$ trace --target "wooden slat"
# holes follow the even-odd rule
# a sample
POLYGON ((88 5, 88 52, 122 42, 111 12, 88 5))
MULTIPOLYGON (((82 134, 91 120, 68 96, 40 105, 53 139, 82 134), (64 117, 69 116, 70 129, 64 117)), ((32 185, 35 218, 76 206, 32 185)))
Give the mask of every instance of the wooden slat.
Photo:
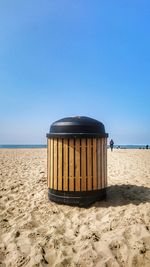
POLYGON ((86 139, 82 138, 84 139, 81 139, 81 191, 86 191, 86 139))
POLYGON ((63 154, 64 152, 63 163, 64 174, 63 181, 63 191, 68 191, 68 139, 64 139, 63 154))
POLYGON ((101 141, 101 156, 102 154, 101 161, 101 168, 102 182, 102 188, 106 187, 105 186, 105 182, 104 171, 104 138, 102 138, 101 141))
POLYGON ((97 142, 96 138, 93 138, 93 188, 94 190, 97 189, 97 151, 96 150, 97 146, 97 142))
POLYGON ((108 186, 107 173, 108 168, 107 170, 108 163, 107 152, 107 137, 106 139, 106 187, 108 186))
POLYGON ((105 181, 104 186, 107 187, 107 138, 104 138, 104 177, 105 181))
POLYGON ((47 185, 49 189, 50 187, 50 139, 47 139, 47 185))
POLYGON ((47 186, 49 189, 49 139, 47 139, 47 186))
POLYGON ((75 142, 75 191, 80 191, 80 139, 76 139, 75 142))
POLYGON ((53 189, 53 139, 50 139, 50 188, 53 189))
POLYGON ((103 185, 105 189, 105 140, 103 137, 103 172, 104 178, 103 176, 104 185, 103 185))
POLYGON ((69 191, 74 191, 74 139, 70 139, 69 142, 69 191))
POLYGON ((87 189, 88 191, 92 190, 92 166, 91 164, 92 160, 92 152, 91 143, 91 139, 88 138, 87 141, 87 189))
POLYGON ((57 171, 57 167, 58 169, 57 162, 57 139, 54 139, 54 186, 53 186, 56 191, 57 189, 57 174, 58 176, 57 171))
POLYGON ((49 169, 49 187, 50 189, 51 179, 51 141, 49 138, 49 165, 48 163, 49 169))
POLYGON ((100 146, 101 160, 100 164, 101 168, 101 188, 103 188, 103 140, 101 137, 100 142, 100 146))
POLYGON ((101 141, 100 137, 97 141, 97 180, 98 178, 97 185, 98 189, 101 189, 101 141))
POLYGON ((58 139, 58 190, 62 190, 62 139, 60 139, 62 138, 58 139))

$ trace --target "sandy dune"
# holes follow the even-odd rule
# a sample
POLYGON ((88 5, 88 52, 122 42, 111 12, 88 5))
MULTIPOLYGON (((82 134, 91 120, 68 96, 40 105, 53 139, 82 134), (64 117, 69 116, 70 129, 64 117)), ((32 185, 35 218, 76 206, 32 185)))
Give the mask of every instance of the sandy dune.
POLYGON ((19 267, 23 266, 30 267, 46 266, 55 267, 116 267, 120 266, 125 267, 133 266, 150 267, 150 150, 114 150, 114 152, 108 151, 108 186, 107 201, 97 202, 88 209, 82 208, 59 205, 49 202, 47 196, 47 183, 46 179, 47 171, 47 154, 46 149, 0 149, 0 179, 1 183, 0 194, 0 221, 1 225, 0 232, 0 267, 19 267))

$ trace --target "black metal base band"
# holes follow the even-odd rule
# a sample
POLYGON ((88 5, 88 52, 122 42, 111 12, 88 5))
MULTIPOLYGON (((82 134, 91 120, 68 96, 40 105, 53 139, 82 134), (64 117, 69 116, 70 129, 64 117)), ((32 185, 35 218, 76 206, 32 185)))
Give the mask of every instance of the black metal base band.
POLYGON ((75 206, 83 207, 87 207, 97 201, 104 200, 106 197, 106 188, 104 188, 104 189, 88 191, 77 192, 73 191, 72 192, 68 191, 60 191, 52 189, 48 189, 48 194, 49 200, 53 201, 60 204, 65 204, 75 206))

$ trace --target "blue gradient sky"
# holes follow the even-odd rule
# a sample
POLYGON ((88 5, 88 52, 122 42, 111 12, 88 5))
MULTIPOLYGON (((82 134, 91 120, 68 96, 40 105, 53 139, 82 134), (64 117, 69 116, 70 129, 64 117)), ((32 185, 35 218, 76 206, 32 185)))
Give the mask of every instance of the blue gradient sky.
POLYGON ((51 123, 56 120, 68 116, 81 115, 90 116, 103 122, 110 137, 118 144, 150 144, 150 0, 111 0, 105 1, 71 0, 28 0, 24 1, 16 0, 0 1, 0 144, 27 144, 46 143, 45 137, 51 123))

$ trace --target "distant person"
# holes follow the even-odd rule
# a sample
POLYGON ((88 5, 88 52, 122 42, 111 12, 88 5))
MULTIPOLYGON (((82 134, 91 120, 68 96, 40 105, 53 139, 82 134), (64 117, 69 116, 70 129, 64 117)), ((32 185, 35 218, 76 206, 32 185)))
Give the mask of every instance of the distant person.
POLYGON ((113 139, 110 140, 110 145, 111 151, 113 151, 114 143, 113 139))
POLYGON ((150 148, 148 147, 150 146, 146 145, 146 149, 150 148))

